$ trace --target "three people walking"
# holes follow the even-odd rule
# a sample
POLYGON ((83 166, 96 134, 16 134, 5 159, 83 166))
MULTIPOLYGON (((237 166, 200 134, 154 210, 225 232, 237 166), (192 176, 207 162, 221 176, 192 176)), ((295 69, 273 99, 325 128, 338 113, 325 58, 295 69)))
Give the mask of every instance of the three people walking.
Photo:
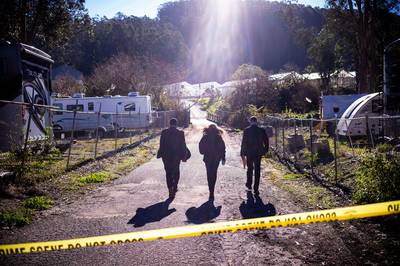
MULTIPOLYGON (((178 184, 180 176, 180 161, 185 162, 190 156, 190 152, 186 145, 184 132, 177 128, 177 120, 174 118, 170 120, 170 128, 162 130, 160 141, 160 146, 157 154, 157 158, 162 158, 166 175, 167 186, 169 191, 169 198, 173 199, 178 189, 178 184)), ((244 130, 240 153, 245 167, 247 166, 247 175, 246 186, 248 190, 254 189, 254 194, 259 195, 259 189, 261 170, 261 159, 268 151, 268 137, 264 129, 258 126, 257 117, 250 117, 250 126, 244 130), (254 187, 253 184, 253 173, 254 175, 254 187)), ((203 130, 203 135, 199 143, 199 150, 202 155, 206 168, 209 191, 209 200, 213 201, 218 168, 220 163, 225 164, 225 158, 226 150, 225 143, 222 137, 223 131, 212 124, 203 130)))
POLYGON ((207 178, 209 190, 209 198, 212 202, 214 199, 214 194, 215 186, 217 178, 217 172, 220 161, 224 166, 225 162, 225 144, 221 136, 223 132, 222 130, 217 128, 214 124, 212 124, 203 130, 203 136, 200 141, 199 148, 200 154, 204 155, 203 160, 206 166, 207 178))

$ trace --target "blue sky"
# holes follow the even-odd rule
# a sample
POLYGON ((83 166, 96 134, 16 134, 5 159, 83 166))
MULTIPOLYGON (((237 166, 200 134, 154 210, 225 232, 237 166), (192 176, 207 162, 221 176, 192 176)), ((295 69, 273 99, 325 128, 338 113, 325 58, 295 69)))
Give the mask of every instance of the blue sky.
MULTIPOLYGON (((87 0, 85 5, 89 12, 90 16, 95 17, 93 16, 99 15, 100 17, 105 16, 109 18, 113 17, 117 12, 121 12, 128 16, 131 15, 138 16, 140 17, 146 15, 149 17, 153 18, 157 16, 157 10, 159 6, 163 3, 172 1, 170 0, 87 0)), ((297 2, 300 4, 323 7, 325 4, 325 0, 298 0, 297 2)))

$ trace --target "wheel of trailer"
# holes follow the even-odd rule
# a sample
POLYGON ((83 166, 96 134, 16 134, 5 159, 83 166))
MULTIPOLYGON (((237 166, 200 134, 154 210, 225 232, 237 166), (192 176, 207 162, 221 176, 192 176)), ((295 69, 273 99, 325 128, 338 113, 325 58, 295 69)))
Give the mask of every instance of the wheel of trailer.
POLYGON ((55 138, 60 139, 61 137, 61 133, 63 129, 60 125, 54 125, 53 128, 53 133, 55 138))
POLYGON ((98 127, 98 137, 101 139, 105 137, 106 135, 106 130, 104 128, 100 127, 99 129, 98 127))

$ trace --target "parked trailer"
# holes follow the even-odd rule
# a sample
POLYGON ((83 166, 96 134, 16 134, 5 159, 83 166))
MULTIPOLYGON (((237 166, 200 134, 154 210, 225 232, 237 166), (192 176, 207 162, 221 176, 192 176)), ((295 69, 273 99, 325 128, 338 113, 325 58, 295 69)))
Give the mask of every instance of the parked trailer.
POLYGON ((368 94, 358 99, 351 104, 346 110, 341 117, 339 121, 337 126, 338 134, 342 136, 348 136, 353 137, 362 136, 366 136, 370 135, 375 136, 382 134, 383 126, 383 121, 379 118, 375 118, 382 115, 383 107, 383 102, 382 93, 379 92, 377 93, 368 94))
POLYGON ((76 110, 75 127, 75 131, 90 131, 98 128, 101 134, 116 129, 146 128, 152 123, 152 115, 151 98, 147 95, 141 96, 136 92, 132 92, 125 96, 120 96, 86 97, 81 93, 76 94, 72 97, 64 98, 53 98, 52 105, 61 110, 54 113, 53 122, 53 127, 55 131, 62 132, 72 131, 73 127, 74 113, 62 111, 63 110, 72 111, 76 110), (98 118, 98 112, 102 113, 98 118))
MULTIPOLYGON (((19 102, 30 104, 50 105, 51 85, 51 67, 54 62, 48 54, 34 47, 20 43, 14 44, 7 42, 0 42, 0 99, 8 101, 19 102)), ((0 150, 7 151, 13 148, 21 148, 24 144, 26 139, 29 143, 33 141, 44 140, 51 129, 51 115, 47 108, 39 107, 33 107, 31 114, 29 105, 19 105, 10 103, 0 102, 0 150)))

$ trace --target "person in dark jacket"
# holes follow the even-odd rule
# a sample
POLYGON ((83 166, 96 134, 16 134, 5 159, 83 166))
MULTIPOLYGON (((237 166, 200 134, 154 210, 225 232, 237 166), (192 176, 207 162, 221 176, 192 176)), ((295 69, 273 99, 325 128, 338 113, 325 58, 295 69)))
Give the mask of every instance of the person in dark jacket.
POLYGON ((268 137, 264 129, 258 126, 256 117, 250 117, 250 126, 245 129, 243 135, 240 154, 243 160, 244 166, 245 168, 247 164, 247 179, 246 186, 250 191, 252 186, 253 172, 254 170, 254 193, 259 195, 259 188, 261 167, 261 159, 263 155, 265 155, 268 150, 269 143, 268 142, 268 137))
POLYGON ((218 129, 213 123, 209 127, 204 129, 202 139, 200 140, 199 147, 200 154, 204 155, 203 160, 205 162, 207 174, 207 178, 209 189, 209 200, 214 200, 214 192, 217 176, 217 172, 219 164, 222 160, 222 165, 226 164, 225 163, 225 144, 222 138, 222 130, 218 129))
POLYGON ((180 176, 180 164, 181 160, 186 162, 187 156, 187 148, 186 146, 184 132, 178 129, 177 128, 177 119, 173 118, 170 121, 170 126, 168 129, 164 129, 161 134, 160 143, 159 149, 157 154, 157 158, 162 158, 166 175, 167 186, 169 191, 169 198, 174 198, 176 193, 178 189, 178 184, 180 176))

